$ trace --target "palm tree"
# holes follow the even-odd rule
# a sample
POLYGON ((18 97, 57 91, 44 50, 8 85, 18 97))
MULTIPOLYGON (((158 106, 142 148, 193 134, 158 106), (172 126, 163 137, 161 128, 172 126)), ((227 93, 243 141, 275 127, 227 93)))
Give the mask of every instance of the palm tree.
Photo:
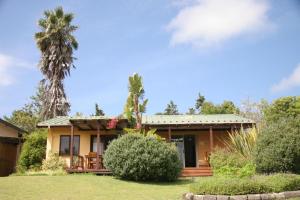
POLYGON ((135 126, 135 128, 140 129, 141 129, 142 125, 142 113, 146 113, 146 107, 148 100, 149 99, 144 99, 144 94, 145 92, 143 86, 142 77, 135 73, 132 77, 131 75, 129 78, 129 83, 128 90, 129 88, 129 93, 126 104, 124 110, 124 114, 128 119, 132 126, 136 125, 135 126))
POLYGON ((44 18, 41 18, 38 22, 39 27, 41 28, 41 32, 37 32, 35 35, 37 45, 41 52, 41 59, 39 63, 39 67, 44 77, 42 81, 46 91, 43 100, 43 109, 42 116, 44 119, 53 118, 53 117, 67 115, 70 109, 70 105, 67 99, 64 89, 63 81, 65 77, 70 75, 71 68, 76 68, 73 64, 74 59, 73 54, 73 50, 78 48, 78 44, 73 34, 73 33, 78 27, 71 24, 73 17, 73 13, 64 13, 62 6, 55 9, 44 12, 44 18))

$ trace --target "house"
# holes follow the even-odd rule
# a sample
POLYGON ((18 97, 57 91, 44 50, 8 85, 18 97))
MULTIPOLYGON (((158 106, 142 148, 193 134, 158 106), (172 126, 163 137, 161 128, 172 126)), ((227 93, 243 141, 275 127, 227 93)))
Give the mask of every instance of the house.
POLYGON ((7 176, 15 171, 16 165, 16 163, 18 159, 23 141, 22 136, 26 131, 4 120, 0 118, 0 176, 7 176))
MULTIPOLYGON (((142 125, 146 130, 153 129, 157 129, 157 134, 164 138, 168 142, 173 142, 176 144, 183 166, 182 176, 193 176, 212 175, 209 164, 209 155, 212 150, 217 147, 224 148, 224 142, 228 137, 230 132, 244 128, 249 128, 254 125, 254 121, 232 114, 213 114, 211 115, 159 115, 143 116, 142 121, 142 125)), ((128 125, 127 119, 123 118, 118 119, 104 116, 92 116, 90 117, 58 117, 39 123, 37 127, 44 128, 48 128, 47 147, 47 157, 50 151, 59 153, 59 155, 65 159, 68 165, 68 172, 83 172, 110 173, 101 165, 102 157, 110 141, 118 137, 128 125)))

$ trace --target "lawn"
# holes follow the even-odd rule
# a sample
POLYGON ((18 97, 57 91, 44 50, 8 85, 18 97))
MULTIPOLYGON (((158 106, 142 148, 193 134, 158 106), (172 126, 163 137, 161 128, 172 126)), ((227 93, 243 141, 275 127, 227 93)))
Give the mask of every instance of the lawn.
POLYGON ((13 176, 0 178, 0 199, 6 200, 17 199, 28 200, 26 199, 35 200, 66 199, 70 200, 95 199, 99 199, 112 200, 116 199, 129 200, 172 200, 181 199, 182 194, 188 191, 189 185, 193 181, 190 179, 183 179, 173 183, 139 183, 119 180, 109 176, 81 175, 67 175, 65 176, 13 176))

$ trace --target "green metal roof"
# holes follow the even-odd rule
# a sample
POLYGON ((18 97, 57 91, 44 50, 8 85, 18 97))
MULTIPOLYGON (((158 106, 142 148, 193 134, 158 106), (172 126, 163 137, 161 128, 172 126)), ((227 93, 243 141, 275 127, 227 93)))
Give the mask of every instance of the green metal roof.
POLYGON ((38 123, 38 125, 36 126, 40 127, 57 126, 69 126, 71 125, 70 121, 70 117, 66 116, 59 116, 55 118, 54 118, 38 123))
POLYGON ((179 124, 183 124, 181 125, 188 124, 233 124, 254 123, 252 120, 244 118, 240 116, 232 114, 210 114, 206 115, 157 115, 143 116, 143 124, 148 125, 158 125, 179 124))
MULTIPOLYGON (((252 120, 241 117, 237 115, 231 114, 210 114, 208 115, 153 115, 143 116, 142 123, 146 125, 158 125, 179 124, 245 124, 254 123, 252 120)), ((108 120, 115 117, 101 116, 93 116, 83 117, 79 116, 73 117, 64 116, 60 116, 46 121, 40 122, 37 127, 60 126, 71 126, 70 120, 108 120)))

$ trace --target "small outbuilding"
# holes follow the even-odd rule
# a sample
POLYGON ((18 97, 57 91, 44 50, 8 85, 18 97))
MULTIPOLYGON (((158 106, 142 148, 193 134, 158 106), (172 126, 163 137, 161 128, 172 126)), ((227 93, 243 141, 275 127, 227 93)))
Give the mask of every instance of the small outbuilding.
POLYGON ((0 176, 7 176, 12 173, 15 172, 16 168, 16 164, 20 153, 23 141, 23 134, 27 132, 26 131, 0 118, 0 176))

